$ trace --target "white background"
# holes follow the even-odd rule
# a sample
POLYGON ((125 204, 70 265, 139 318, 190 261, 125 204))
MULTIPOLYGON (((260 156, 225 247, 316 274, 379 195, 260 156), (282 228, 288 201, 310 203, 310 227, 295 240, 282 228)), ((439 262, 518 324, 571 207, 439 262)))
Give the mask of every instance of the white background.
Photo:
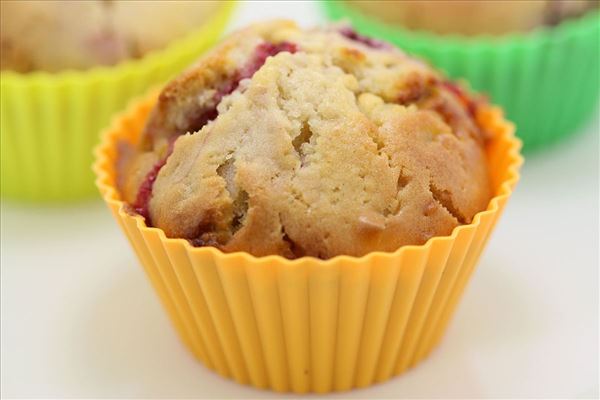
MULTIPOLYGON (((597 116, 577 135, 527 159, 521 181, 477 269, 442 345, 422 364, 400 377, 371 388, 330 396, 349 398, 507 398, 598 397, 598 169, 599 129, 597 116)), ((254 390, 222 379, 199 364, 179 342, 129 246, 103 203, 99 200, 83 204, 54 208, 17 205, 3 200, 1 226, 1 359, 2 397, 137 397, 278 398, 282 395, 254 390)), ((271 16, 290 16, 306 26, 320 21, 316 6, 307 2, 278 3, 242 4, 235 17, 234 27, 271 16)))

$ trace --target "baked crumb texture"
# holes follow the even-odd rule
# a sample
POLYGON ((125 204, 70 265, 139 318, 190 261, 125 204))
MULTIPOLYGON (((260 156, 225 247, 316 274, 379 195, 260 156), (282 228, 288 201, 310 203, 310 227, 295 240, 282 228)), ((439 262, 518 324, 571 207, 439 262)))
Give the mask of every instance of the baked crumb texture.
POLYGON ((215 246, 226 252, 245 251, 257 256, 278 254, 290 258, 305 256, 329 258, 340 254, 358 256, 374 251, 392 251, 403 245, 425 243, 431 236, 448 235, 456 225, 470 223, 475 214, 486 208, 491 193, 484 151, 485 132, 475 123, 478 101, 425 64, 384 43, 358 35, 347 27, 334 26, 304 31, 289 21, 275 21, 239 31, 164 88, 145 128, 137 149, 126 159, 120 171, 122 197, 151 225, 163 229, 168 237, 188 239, 194 246, 215 246))

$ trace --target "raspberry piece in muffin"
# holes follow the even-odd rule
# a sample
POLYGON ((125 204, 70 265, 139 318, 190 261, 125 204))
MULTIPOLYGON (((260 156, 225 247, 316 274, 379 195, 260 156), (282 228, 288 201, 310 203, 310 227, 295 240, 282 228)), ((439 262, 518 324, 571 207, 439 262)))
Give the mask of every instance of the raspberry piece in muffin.
POLYGON ((190 131, 198 130, 208 122, 216 118, 218 114, 216 107, 220 102, 224 96, 231 94, 238 87, 241 80, 251 78, 256 71, 262 66, 268 57, 273 56, 283 51, 294 53, 296 49, 295 45, 290 43, 284 42, 276 44, 266 42, 258 45, 251 58, 240 70, 235 73, 233 78, 216 92, 213 101, 215 106, 202 111, 199 118, 193 120, 189 128, 190 131))
POLYGON ((485 134, 474 119, 479 100, 451 83, 430 67, 396 49, 369 45, 337 27, 302 30, 292 23, 279 21, 253 26, 233 36, 164 88, 148 120, 139 144, 120 170, 120 189, 125 200, 152 225, 164 230, 167 236, 188 239, 194 246, 214 246, 228 252, 245 251, 258 256, 276 254, 291 258, 306 256, 328 258, 342 254, 358 256, 374 251, 392 251, 403 245, 424 243, 429 237, 449 234, 455 226, 471 222, 476 213, 486 208, 491 194, 484 149, 485 134))
POLYGON ((358 34, 355 30, 348 26, 343 26, 339 31, 342 35, 349 39, 363 44, 371 48, 376 49, 388 49, 392 47, 388 43, 371 38, 370 37, 358 34))

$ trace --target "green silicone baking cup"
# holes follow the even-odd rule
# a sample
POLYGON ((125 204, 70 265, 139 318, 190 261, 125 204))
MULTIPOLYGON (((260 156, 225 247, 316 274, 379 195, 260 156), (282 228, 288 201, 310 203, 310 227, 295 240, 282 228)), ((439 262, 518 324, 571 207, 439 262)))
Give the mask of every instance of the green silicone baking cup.
POLYGON ((94 176, 91 170, 92 152, 99 139, 99 131, 108 125, 112 115, 125 107, 130 99, 146 91, 150 87, 163 82, 191 63, 202 52, 215 43, 224 29, 234 7, 234 2, 226 1, 207 23, 195 32, 174 42, 164 49, 155 51, 138 60, 127 61, 112 67, 99 67, 84 71, 67 71, 53 74, 42 72, 22 74, 2 70, 0 81, 0 104, 1 170, 0 185, 2 196, 19 200, 41 202, 58 202, 80 199, 96 195, 94 176))
POLYGON ((359 32, 391 42, 407 52, 421 56, 444 71, 451 78, 467 80, 473 89, 488 94, 494 103, 502 106, 510 120, 514 121, 517 127, 517 135, 524 141, 524 151, 530 151, 549 144, 576 131, 595 110, 600 90, 599 74, 600 44, 600 11, 590 12, 578 19, 567 20, 555 27, 544 27, 525 34, 512 34, 499 37, 484 36, 476 37, 467 37, 456 35, 437 35, 429 32, 411 31, 384 23, 364 14, 341 1, 321 1, 322 7, 328 17, 333 20, 348 19, 359 32))

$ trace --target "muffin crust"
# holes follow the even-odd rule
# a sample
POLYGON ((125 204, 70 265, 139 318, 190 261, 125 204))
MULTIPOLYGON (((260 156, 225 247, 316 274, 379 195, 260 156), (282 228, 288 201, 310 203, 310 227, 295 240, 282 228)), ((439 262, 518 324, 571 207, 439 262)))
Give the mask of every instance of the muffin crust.
POLYGON ((478 100, 425 64, 384 43, 365 38, 343 26, 302 30, 289 21, 277 21, 253 26, 234 35, 163 89, 137 147, 123 153, 119 187, 125 200, 152 225, 163 229, 168 237, 186 238, 195 246, 215 246, 227 252, 245 251, 258 256, 277 254, 291 258, 306 256, 328 258, 341 254, 359 256, 372 251, 392 251, 403 245, 424 243, 429 237, 448 234, 459 224, 469 223, 477 212, 485 209, 491 194, 484 151, 485 134, 475 122, 478 100))

